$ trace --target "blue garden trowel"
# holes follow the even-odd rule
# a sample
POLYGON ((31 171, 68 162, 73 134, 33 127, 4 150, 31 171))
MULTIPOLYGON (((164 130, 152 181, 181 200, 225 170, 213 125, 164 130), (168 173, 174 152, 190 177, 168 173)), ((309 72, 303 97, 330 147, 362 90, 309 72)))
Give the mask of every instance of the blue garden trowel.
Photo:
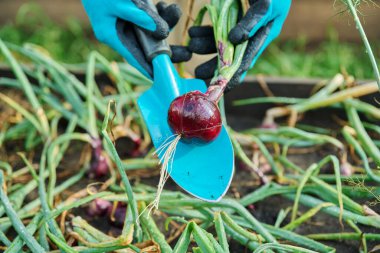
MULTIPOLYGON (((227 191, 231 182, 234 170, 234 155, 231 142, 224 125, 219 135, 214 141, 206 143, 196 139, 190 140, 182 140, 178 143, 170 170, 170 176, 179 186, 192 195, 203 200, 213 202, 220 200, 227 191)), ((155 39, 141 30, 136 29, 137 36, 147 59, 152 62, 154 82, 151 88, 142 94, 138 100, 138 104, 151 136, 155 148, 158 149, 172 138, 174 139, 174 133, 168 124, 168 110, 172 101, 177 97, 182 95, 190 91, 198 90, 205 93, 207 88, 203 80, 193 79, 184 79, 179 76, 170 59, 171 51, 166 41, 159 41, 155 39)), ((162 157, 164 152, 157 154, 162 157)))

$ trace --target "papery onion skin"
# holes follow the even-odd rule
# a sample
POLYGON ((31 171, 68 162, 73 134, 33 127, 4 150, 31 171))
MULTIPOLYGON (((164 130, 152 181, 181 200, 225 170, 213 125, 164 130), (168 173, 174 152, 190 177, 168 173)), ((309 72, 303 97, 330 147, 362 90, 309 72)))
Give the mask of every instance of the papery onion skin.
POLYGON ((192 91, 176 98, 170 106, 168 114, 168 122, 172 129, 183 138, 198 138, 207 142, 214 140, 220 132, 222 127, 222 121, 219 109, 215 101, 210 99, 207 94, 202 93, 199 91, 192 91))
POLYGON ((109 167, 106 158, 106 157, 102 154, 97 157, 93 159, 92 160, 90 169, 89 173, 89 177, 92 178, 97 179, 101 178, 105 176, 109 173, 109 167))
POLYGON ((108 209, 109 220, 112 225, 119 228, 122 228, 124 224, 127 210, 127 205, 123 204, 125 203, 118 202, 116 208, 114 209, 108 209))
POLYGON ((109 172, 109 166, 107 160, 107 159, 103 153, 103 149, 101 140, 97 138, 94 138, 91 143, 92 149, 92 153, 90 165, 90 170, 89 168, 88 174, 89 178, 96 179, 102 178, 102 177, 106 176, 109 172))
POLYGON ((109 212, 111 209, 112 211, 112 203, 109 201, 101 199, 95 199, 95 200, 91 202, 89 206, 87 211, 88 215, 93 216, 103 216, 109 212))

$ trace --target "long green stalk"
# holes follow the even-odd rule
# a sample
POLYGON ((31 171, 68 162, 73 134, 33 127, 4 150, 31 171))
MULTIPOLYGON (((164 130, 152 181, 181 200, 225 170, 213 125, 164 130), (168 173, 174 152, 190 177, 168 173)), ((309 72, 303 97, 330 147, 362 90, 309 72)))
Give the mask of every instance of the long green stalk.
POLYGON ((165 253, 169 253, 173 252, 172 248, 170 246, 166 241, 164 236, 163 235, 159 230, 156 224, 150 215, 148 211, 143 211, 140 217, 142 225, 144 225, 147 229, 153 241, 155 241, 160 247, 161 252, 165 253))
MULTIPOLYGON (((257 241, 252 241, 237 233, 227 226, 226 227, 226 231, 229 236, 234 240, 236 241, 241 245, 251 250, 252 251, 256 249, 260 246, 260 243, 256 242, 257 241)), ((273 253, 273 251, 272 250, 268 250, 267 253, 273 253)))
POLYGON ((319 167, 315 164, 313 164, 307 169, 301 181, 300 181, 297 189, 295 198, 292 210, 291 219, 292 222, 294 222, 296 218, 298 210, 298 207, 299 199, 301 195, 303 188, 311 176, 318 168, 319 167))
POLYGON ((62 239, 50 232, 47 226, 46 225, 46 229, 45 227, 48 236, 53 243, 59 247, 62 251, 62 252, 69 253, 78 253, 78 251, 77 251, 65 243, 62 239))
MULTIPOLYGON (((73 185, 79 181, 84 175, 87 170, 87 167, 81 169, 78 173, 68 179, 59 185, 54 189, 54 196, 55 196, 61 193, 69 187, 73 185)), ((25 215, 29 212, 39 207, 42 201, 38 198, 34 200, 25 205, 17 212, 19 216, 21 216, 25 215)))
POLYGON ((69 127, 68 132, 60 136, 53 141, 49 147, 47 153, 48 161, 49 177, 49 181, 47 189, 47 196, 49 205, 53 208, 54 190, 57 178, 56 173, 56 169, 64 153, 65 149, 60 148, 59 145, 64 145, 74 140, 82 141, 87 143, 91 143, 91 138, 88 134, 74 133, 70 132, 75 129, 69 127))
POLYGON ((268 242, 277 242, 275 238, 263 227, 261 223, 250 214, 247 209, 245 209, 242 205, 235 201, 230 199, 224 199, 219 202, 215 203, 201 202, 203 201, 193 199, 183 200, 173 200, 173 201, 162 199, 160 206, 163 207, 169 207, 173 205, 179 206, 183 206, 202 207, 209 207, 213 208, 218 207, 230 208, 236 211, 240 215, 246 219, 254 228, 256 232, 263 236, 268 242))
POLYGON ((2 171, 0 171, 0 199, 2 204, 5 208, 5 211, 10 219, 12 223, 13 227, 18 234, 25 242, 29 248, 33 253, 38 253, 45 252, 45 251, 41 246, 29 232, 18 217, 16 212, 13 208, 8 198, 5 193, 3 188, 4 180, 4 176, 2 171))
POLYGON ((355 108, 351 106, 347 105, 346 108, 347 113, 350 123, 353 127, 355 130, 359 140, 363 148, 368 154, 371 158, 372 157, 377 165, 380 166, 380 149, 374 144, 372 139, 369 135, 365 129, 355 108))
POLYGON ((363 163, 363 166, 368 176, 378 183, 380 183, 380 176, 375 174, 372 170, 369 165, 368 159, 362 147, 356 139, 355 141, 355 139, 350 132, 349 128, 347 126, 343 128, 342 132, 344 137, 349 144, 353 146, 356 152, 357 152, 361 159, 363 163))
POLYGON ((369 83, 353 87, 354 88, 345 89, 332 94, 329 96, 319 99, 321 100, 316 100, 306 101, 303 103, 292 105, 289 107, 298 112, 305 112, 311 110, 328 106, 345 101, 346 99, 359 97, 371 94, 377 92, 378 90, 377 84, 374 82, 369 83))
MULTIPOLYGON (((342 189, 341 182, 342 178, 339 171, 340 170, 339 163, 338 159, 334 156, 330 155, 321 160, 318 164, 319 169, 329 162, 331 162, 333 166, 335 174, 333 178, 336 184, 336 189, 322 180, 321 181, 320 176, 310 176, 311 180, 322 188, 319 189, 312 192, 320 197, 329 201, 328 197, 332 197, 334 202, 338 203, 341 210, 343 210, 343 202, 345 207, 345 208, 349 209, 358 213, 364 214, 365 212, 364 207, 349 198, 345 195, 342 194, 342 189)), ((283 156, 278 158, 280 162, 289 168, 294 170, 298 173, 303 174, 303 170, 283 156)))
POLYGON ((256 249, 253 253, 259 253, 264 252, 269 249, 280 250, 287 252, 291 252, 308 253, 318 253, 318 252, 311 250, 306 249, 290 245, 286 245, 282 244, 281 245, 277 244, 270 243, 262 245, 256 249))
POLYGON ((322 209, 329 206, 333 206, 335 204, 329 203, 323 203, 313 208, 306 212, 301 216, 285 226, 282 228, 289 230, 293 230, 297 227, 304 223, 304 222, 308 220, 315 215, 322 209))
POLYGON ((41 124, 42 130, 42 134, 43 134, 45 138, 47 138, 49 133, 49 125, 48 120, 44 111, 39 101, 36 96, 28 79, 18 63, 2 40, 0 38, 0 49, 10 63, 13 69, 15 74, 20 81, 23 87, 24 91, 25 94, 32 106, 37 117, 41 124))
MULTIPOLYGON (((378 228, 380 228, 380 217, 378 216, 365 216, 356 214, 346 210, 341 211, 339 208, 340 207, 332 206, 331 207, 327 207, 321 210, 324 212, 335 217, 339 217, 342 215, 343 220, 352 220, 361 224, 371 226, 378 228)), ((305 195, 301 195, 300 199, 300 203, 301 203, 306 206, 311 207, 317 206, 323 203, 325 203, 318 199, 311 196, 305 195)), ((290 199, 294 200, 295 196, 295 195, 291 194, 287 194, 286 197, 290 199)))
MULTIPOLYGON (((12 244, 7 247, 7 250, 3 253, 18 253, 21 251, 24 244, 24 242, 21 236, 17 236, 12 242, 12 244)), ((42 217, 41 213, 37 213, 33 218, 31 222, 27 225, 26 230, 32 235, 37 231, 38 225, 42 217)))
POLYGON ((3 233, 0 229, 0 242, 4 244, 5 246, 9 247, 11 244, 12 243, 7 237, 4 233, 4 231, 3 233))
POLYGON ((380 91, 380 75, 377 63, 373 52, 363 27, 359 18, 358 13, 356 9, 358 5, 359 5, 361 1, 359 0, 355 0, 355 2, 352 1, 354 0, 344 0, 344 1, 347 5, 348 6, 351 13, 353 15, 354 21, 364 44, 367 53, 370 59, 370 61, 372 65, 374 74, 380 91))
POLYGON ((380 234, 374 233, 362 233, 364 234, 356 233, 325 233, 321 234, 311 234, 305 235, 309 238, 317 240, 329 240, 327 241, 334 240, 339 240, 337 241, 346 240, 361 240, 362 237, 365 237, 367 240, 372 241, 380 241, 380 234))
POLYGON ((102 133, 103 137, 105 140, 116 164, 124 186, 124 188, 128 197, 128 201, 131 206, 132 215, 133 217, 136 231, 136 235, 139 241, 141 238, 142 234, 139 222, 138 215, 139 217, 138 212, 137 203, 134 197, 134 195, 131 184, 130 183, 119 156, 116 149, 111 140, 107 132, 109 120, 109 116, 111 108, 112 100, 108 105, 108 109, 105 115, 105 116, 102 127, 102 133))
POLYGON ((219 212, 216 212, 215 215, 214 221, 217 234, 219 242, 225 253, 229 253, 229 247, 227 238, 226 233, 224 227, 222 218, 219 212))
MULTIPOLYGON (((39 197, 41 202, 42 212, 44 216, 48 216, 50 214, 51 210, 48 203, 44 177, 44 176, 46 164, 47 157, 46 159, 47 150, 51 142, 49 139, 45 144, 42 153, 40 164, 39 174, 38 189, 39 197)), ((64 237, 57 224, 55 220, 53 219, 47 219, 47 224, 52 233, 57 237, 62 238, 60 239, 64 240, 64 237)))
POLYGON ((243 236, 249 240, 252 241, 262 242, 266 240, 259 235, 256 235, 244 229, 237 224, 227 213, 223 212, 221 213, 223 221, 225 224, 225 225, 229 227, 237 233, 243 236))

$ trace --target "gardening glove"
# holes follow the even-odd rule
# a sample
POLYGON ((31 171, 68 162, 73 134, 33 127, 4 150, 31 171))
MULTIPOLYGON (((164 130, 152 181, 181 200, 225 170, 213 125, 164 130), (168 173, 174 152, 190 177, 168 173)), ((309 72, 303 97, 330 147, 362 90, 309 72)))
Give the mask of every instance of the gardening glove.
MULTIPOLYGON (((248 45, 241 64, 239 68, 229 83, 226 90, 229 90, 239 85, 244 78, 248 70, 252 68, 265 49, 280 33, 284 22, 288 14, 292 0, 249 0, 250 7, 244 17, 242 17, 238 23, 229 33, 229 40, 236 45, 244 42, 248 40, 248 45)), ((194 26, 189 29, 190 42, 189 43, 189 49, 193 52, 199 54, 209 54, 217 52, 212 26, 194 26)), ((217 66, 217 57, 216 57, 198 66, 195 70, 195 77, 202 79, 209 79, 213 77, 217 66)))
MULTIPOLYGON (((144 30, 158 40, 162 40, 168 37, 170 31, 177 23, 181 15, 181 11, 178 6, 174 4, 170 5, 161 2, 156 5, 157 11, 153 10, 149 4, 142 0, 82 0, 82 2, 91 22, 95 35, 98 40, 108 45, 115 50, 144 75, 149 78, 153 78, 153 72, 151 63, 146 60, 144 53, 135 34, 134 25, 144 30)), ((186 47, 176 46, 172 46, 172 58, 173 63, 187 61, 191 58, 191 53, 186 47)))

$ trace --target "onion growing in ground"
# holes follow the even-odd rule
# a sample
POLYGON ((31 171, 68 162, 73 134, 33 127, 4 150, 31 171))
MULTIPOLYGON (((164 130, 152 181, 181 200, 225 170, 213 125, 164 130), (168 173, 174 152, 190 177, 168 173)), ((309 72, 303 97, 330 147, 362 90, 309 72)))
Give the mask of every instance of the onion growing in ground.
POLYGON ((127 205, 123 203, 119 202, 111 202, 107 200, 99 199, 94 199, 90 204, 87 209, 87 213, 89 216, 96 217, 107 217, 110 223, 114 226, 118 228, 122 228, 124 224, 125 219, 127 210, 127 205))
POLYGON ((228 83, 240 66, 248 41, 235 46, 228 39, 229 32, 237 23, 239 8, 239 1, 235 0, 226 0, 224 1, 213 1, 213 5, 207 5, 200 11, 194 25, 200 25, 207 10, 213 24, 218 58, 218 65, 216 73, 206 93, 202 93, 199 91, 193 91, 185 94, 175 99, 170 106, 168 114, 168 122, 174 132, 182 138, 197 138, 207 142, 215 139, 220 132, 222 125, 222 121, 219 109, 217 105, 228 83))
POLYGON ((101 140, 98 138, 94 138, 91 144, 92 151, 91 158, 90 168, 88 173, 88 177, 97 179, 107 175, 109 171, 109 167, 106 156, 105 157, 104 153, 101 140))
POLYGON ((87 214, 91 216, 103 216, 109 213, 112 208, 112 203, 109 201, 101 199, 94 199, 90 204, 87 210, 87 214))
POLYGON ((119 202, 116 203, 115 202, 113 208, 108 209, 108 213, 107 214, 109 218, 110 223, 114 226, 120 228, 122 228, 124 224, 127 210, 127 208, 126 204, 119 202))

